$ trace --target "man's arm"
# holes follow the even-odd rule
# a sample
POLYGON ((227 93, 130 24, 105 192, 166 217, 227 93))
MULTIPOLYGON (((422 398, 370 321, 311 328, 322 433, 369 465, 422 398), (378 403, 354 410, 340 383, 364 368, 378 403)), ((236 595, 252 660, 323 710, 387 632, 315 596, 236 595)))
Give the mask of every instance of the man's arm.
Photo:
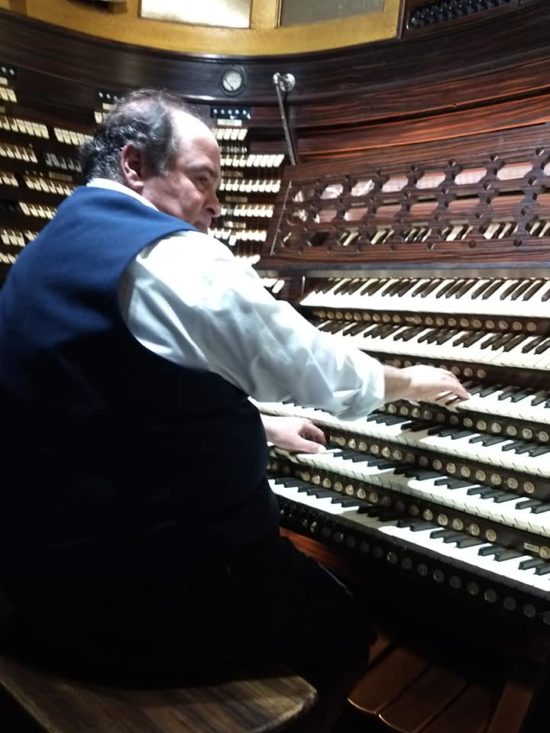
POLYGON ((169 238, 143 251, 126 272, 120 289, 121 312, 131 332, 145 347, 169 360, 188 366, 214 372, 260 402, 292 401, 305 406, 315 406, 344 419, 355 419, 364 416, 385 402, 399 399, 428 400, 446 392, 467 399, 468 394, 453 375, 445 370, 422 366, 399 369, 384 366, 343 339, 318 330, 287 303, 277 301, 266 291, 256 273, 236 260, 222 244, 204 234, 186 232, 169 238))

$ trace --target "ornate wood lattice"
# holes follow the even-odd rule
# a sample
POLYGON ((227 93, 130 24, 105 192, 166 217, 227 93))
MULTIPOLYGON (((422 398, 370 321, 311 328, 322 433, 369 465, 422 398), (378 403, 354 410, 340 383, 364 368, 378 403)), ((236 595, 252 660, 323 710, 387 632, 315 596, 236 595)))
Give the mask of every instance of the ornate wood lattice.
POLYGON ((361 262, 425 263, 450 262, 454 264, 504 263, 525 265, 550 259, 550 125, 542 125, 452 140, 366 151, 362 161, 315 162, 287 170, 273 219, 269 248, 264 251, 264 258, 296 263, 361 262))

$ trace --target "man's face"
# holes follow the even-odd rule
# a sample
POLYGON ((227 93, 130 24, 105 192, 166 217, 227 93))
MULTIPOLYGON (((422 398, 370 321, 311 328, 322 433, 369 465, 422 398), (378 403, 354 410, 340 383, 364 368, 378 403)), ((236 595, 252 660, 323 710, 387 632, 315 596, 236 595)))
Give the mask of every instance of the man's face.
POLYGON ((220 156, 218 145, 213 134, 202 122, 180 112, 173 112, 176 129, 182 130, 177 155, 162 175, 143 175, 142 180, 143 188, 140 193, 160 210, 184 220, 204 233, 210 227, 212 220, 221 214, 216 192, 221 179, 220 156))

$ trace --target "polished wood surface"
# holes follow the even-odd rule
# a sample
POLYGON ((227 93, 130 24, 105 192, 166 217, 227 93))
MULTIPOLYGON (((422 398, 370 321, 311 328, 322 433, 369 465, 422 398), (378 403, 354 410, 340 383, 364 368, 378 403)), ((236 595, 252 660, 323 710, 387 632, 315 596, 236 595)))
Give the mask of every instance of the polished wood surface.
POLYGON ((362 156, 311 162, 286 169, 273 218, 271 233, 261 266, 267 269, 307 270, 309 266, 358 267, 414 265, 436 267, 442 263, 452 267, 527 266, 531 262, 550 261, 550 235, 540 236, 532 231, 532 224, 550 218, 548 149, 550 142, 550 126, 537 118, 539 108, 536 100, 524 110, 532 122, 524 127, 517 118, 507 121, 511 129, 501 130, 497 118, 489 116, 479 132, 467 136, 431 127, 428 140, 412 143, 408 137, 386 148, 363 151, 362 156), (490 224, 510 222, 508 234, 492 240, 490 224), (460 224, 463 228, 461 236, 449 237, 450 229, 460 224), (449 139, 434 139, 449 134, 449 139))

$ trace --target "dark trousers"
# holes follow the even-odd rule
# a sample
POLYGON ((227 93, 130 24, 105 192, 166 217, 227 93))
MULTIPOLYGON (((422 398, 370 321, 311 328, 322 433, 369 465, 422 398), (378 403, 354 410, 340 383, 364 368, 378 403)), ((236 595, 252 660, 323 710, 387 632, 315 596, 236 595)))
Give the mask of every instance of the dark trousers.
POLYGON ((183 566, 137 572, 54 573, 34 578, 34 583, 10 582, 6 591, 18 613, 13 644, 19 652, 63 673, 104 683, 167 684, 235 674, 236 668, 261 668, 268 664, 282 662, 317 685, 335 674, 366 667, 373 635, 366 610, 337 578, 294 548, 288 540, 276 537, 238 554, 229 561, 214 562, 195 567, 183 566))

